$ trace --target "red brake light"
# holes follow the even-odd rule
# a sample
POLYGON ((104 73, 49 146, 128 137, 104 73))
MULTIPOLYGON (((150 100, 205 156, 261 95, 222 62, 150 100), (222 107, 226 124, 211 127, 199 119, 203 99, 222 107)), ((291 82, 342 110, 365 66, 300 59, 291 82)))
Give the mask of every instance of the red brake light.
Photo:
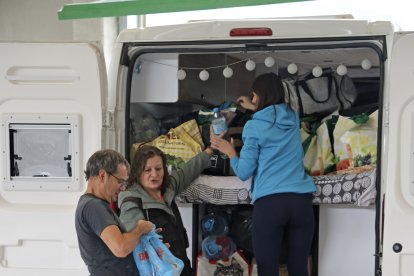
POLYGON ((263 27, 264 28, 235 28, 230 31, 230 36, 271 36, 273 33, 271 29, 263 27))

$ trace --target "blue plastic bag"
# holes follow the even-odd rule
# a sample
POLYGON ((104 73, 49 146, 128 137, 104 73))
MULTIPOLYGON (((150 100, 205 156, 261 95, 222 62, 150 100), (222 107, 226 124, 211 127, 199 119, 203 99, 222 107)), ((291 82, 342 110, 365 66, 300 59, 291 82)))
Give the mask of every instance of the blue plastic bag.
POLYGON ((201 245, 202 249, 202 253, 204 257, 211 261, 228 260, 229 258, 237 249, 235 244, 231 238, 227 236, 208 236, 202 240, 202 244, 201 245))
POLYGON ((226 217, 222 214, 211 214, 204 216, 201 220, 201 228, 203 236, 214 236, 227 235, 229 231, 228 223, 226 217))
POLYGON ((166 245, 160 240, 160 236, 155 231, 155 225, 154 229, 146 235, 141 236, 140 240, 133 252, 133 256, 139 272, 141 276, 179 276, 184 268, 184 264, 183 261, 173 255, 166 245))
POLYGON ((138 244, 135 248, 133 252, 133 256, 140 275, 143 276, 154 276, 155 274, 153 266, 150 261, 149 258, 146 248, 143 243, 141 238, 138 244))

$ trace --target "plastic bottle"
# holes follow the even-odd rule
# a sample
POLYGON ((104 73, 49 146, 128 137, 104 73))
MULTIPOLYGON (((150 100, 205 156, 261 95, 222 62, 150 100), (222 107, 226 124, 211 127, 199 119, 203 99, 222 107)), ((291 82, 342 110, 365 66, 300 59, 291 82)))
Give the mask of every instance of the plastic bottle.
MULTIPOLYGON (((213 110, 214 113, 213 118, 211 123, 212 125, 213 131, 216 135, 220 135, 222 133, 227 131, 228 130, 228 126, 227 125, 226 120, 221 114, 218 107, 213 108, 213 110)), ((227 165, 225 161, 224 164, 223 173, 227 172, 228 170, 228 163, 227 165)), ((222 153, 219 153, 220 157, 223 159, 227 159, 227 158, 226 154, 222 153)), ((218 155, 218 151, 216 149, 215 151, 218 155)))
POLYGON ((216 135, 220 135, 221 133, 226 132, 228 128, 227 125, 226 120, 221 114, 219 111, 219 107, 218 109, 217 107, 213 109, 214 115, 214 116, 212 120, 212 124, 213 130, 216 135))

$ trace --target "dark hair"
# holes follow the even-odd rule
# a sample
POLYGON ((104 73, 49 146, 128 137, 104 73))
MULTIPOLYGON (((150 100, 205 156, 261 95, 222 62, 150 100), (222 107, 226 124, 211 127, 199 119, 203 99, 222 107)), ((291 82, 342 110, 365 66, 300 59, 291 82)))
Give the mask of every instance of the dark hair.
POLYGON ((258 106, 256 111, 258 111, 272 105, 283 103, 285 102, 285 90, 282 81, 279 76, 273 73, 266 73, 258 76, 255 80, 252 86, 253 93, 256 93, 259 99, 258 106))
POLYGON ((130 166, 128 162, 123 155, 116 151, 111 149, 105 149, 101 150, 95 152, 87 161, 86 170, 84 171, 86 180, 90 178, 98 175, 100 170, 103 169, 107 172, 111 174, 116 173, 119 164, 124 164, 129 171, 130 166))
POLYGON ((131 171, 130 176, 128 180, 128 187, 132 187, 133 185, 137 184, 141 185, 140 181, 140 177, 144 171, 146 165, 148 160, 153 157, 157 156, 161 157, 164 171, 164 175, 162 183, 161 190, 164 191, 167 185, 168 170, 166 163, 166 157, 164 153, 158 148, 153 146, 144 145, 140 147, 136 151, 131 167, 131 171))

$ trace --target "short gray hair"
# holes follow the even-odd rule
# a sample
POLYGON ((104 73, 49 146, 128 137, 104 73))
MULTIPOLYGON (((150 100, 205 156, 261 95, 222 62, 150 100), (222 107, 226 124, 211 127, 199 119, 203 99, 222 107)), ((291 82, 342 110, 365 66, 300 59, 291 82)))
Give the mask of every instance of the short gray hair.
POLYGON ((87 181, 91 177, 97 176, 99 174, 99 170, 103 169, 110 174, 114 174, 117 170, 118 164, 124 164, 129 172, 130 167, 129 163, 122 154, 114 150, 110 149, 103 149, 105 150, 100 150, 96 152, 88 159, 85 172, 85 177, 87 181))

